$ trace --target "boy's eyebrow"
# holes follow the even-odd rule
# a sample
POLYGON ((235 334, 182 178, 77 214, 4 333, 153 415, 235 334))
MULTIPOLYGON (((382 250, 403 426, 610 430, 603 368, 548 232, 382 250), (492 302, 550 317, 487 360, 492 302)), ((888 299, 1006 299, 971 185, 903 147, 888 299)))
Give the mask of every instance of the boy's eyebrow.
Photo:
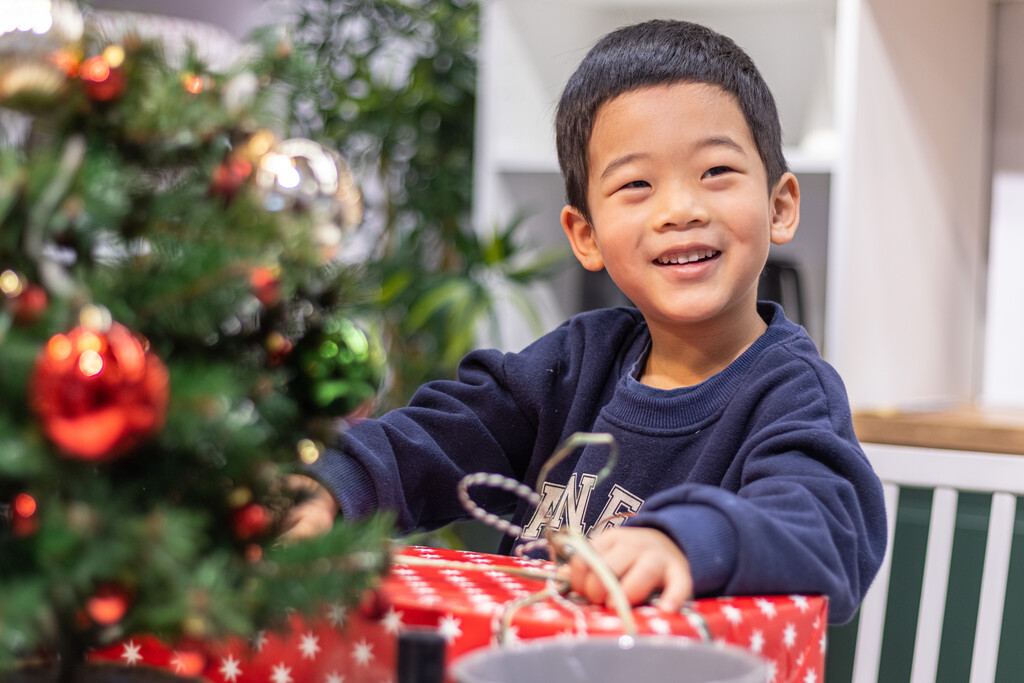
POLYGON ((650 155, 646 153, 636 152, 621 156, 611 161, 604 169, 600 175, 600 178, 603 179, 610 175, 614 170, 620 166, 642 159, 648 158, 650 155))
POLYGON ((712 136, 703 139, 694 145, 694 151, 698 151, 710 147, 723 146, 738 152, 743 152, 744 150, 742 146, 731 138, 727 136, 712 136))
MULTIPOLYGON (((711 147, 725 147, 737 152, 744 152, 744 148, 738 143, 728 136, 710 136, 699 141, 693 145, 693 151, 696 152, 711 147)), ((603 170, 600 175, 601 180, 606 178, 618 167, 638 160, 648 158, 649 154, 640 152, 636 152, 621 156, 611 161, 603 170)))

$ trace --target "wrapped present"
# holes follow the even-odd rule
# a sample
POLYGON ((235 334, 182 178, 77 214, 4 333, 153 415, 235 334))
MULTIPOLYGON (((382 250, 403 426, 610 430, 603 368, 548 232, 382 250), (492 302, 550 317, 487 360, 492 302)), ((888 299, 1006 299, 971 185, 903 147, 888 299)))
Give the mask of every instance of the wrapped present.
POLYGON ((769 680, 777 683, 822 681, 827 619, 827 599, 817 596, 728 597, 693 601, 678 613, 668 614, 652 606, 638 606, 625 614, 563 596, 548 588, 552 565, 527 559, 409 546, 397 554, 392 569, 360 610, 327 606, 320 618, 310 619, 293 618, 287 631, 261 634, 254 642, 229 641, 207 644, 202 653, 177 651, 146 638, 133 638, 93 654, 95 658, 158 666, 185 673, 198 673, 216 683, 380 683, 394 681, 398 637, 401 632, 418 629, 434 629, 446 639, 448 663, 477 648, 498 645, 513 647, 518 641, 540 638, 577 638, 626 633, 671 635, 742 646, 768 661, 769 680))

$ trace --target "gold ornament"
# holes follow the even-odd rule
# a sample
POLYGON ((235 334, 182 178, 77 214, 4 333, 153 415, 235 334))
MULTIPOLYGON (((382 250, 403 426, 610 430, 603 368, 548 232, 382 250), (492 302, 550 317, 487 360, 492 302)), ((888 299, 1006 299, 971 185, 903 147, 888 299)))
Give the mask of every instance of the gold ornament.
POLYGON ((0 104, 9 108, 29 109, 50 103, 62 92, 68 81, 69 70, 73 70, 77 64, 84 28, 83 16, 76 3, 65 0, 7 0, 0 16, 0 104))

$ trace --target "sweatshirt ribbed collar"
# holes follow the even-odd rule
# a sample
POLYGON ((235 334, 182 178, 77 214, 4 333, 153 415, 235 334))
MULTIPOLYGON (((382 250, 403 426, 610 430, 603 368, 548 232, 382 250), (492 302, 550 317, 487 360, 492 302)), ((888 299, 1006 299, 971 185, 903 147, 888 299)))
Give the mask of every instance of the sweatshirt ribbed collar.
POLYGON ((766 350, 792 336, 795 325, 786 319, 780 306, 773 303, 759 302, 759 313, 769 322, 766 331, 728 367, 697 385, 670 390, 658 389, 642 384, 637 377, 645 362, 650 349, 650 332, 644 332, 645 343, 637 345, 642 351, 619 381, 613 398, 602 411, 602 416, 620 428, 639 432, 690 433, 700 429, 718 417, 730 399, 740 387, 751 369, 766 350))

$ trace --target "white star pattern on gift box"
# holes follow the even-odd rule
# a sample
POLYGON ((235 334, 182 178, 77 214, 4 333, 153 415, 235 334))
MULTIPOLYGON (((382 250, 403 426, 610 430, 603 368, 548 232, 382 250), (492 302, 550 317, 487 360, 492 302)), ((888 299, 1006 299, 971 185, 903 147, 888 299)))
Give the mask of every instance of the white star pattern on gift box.
POLYGON ((343 627, 347 616, 347 608, 341 605, 335 604, 331 604, 328 608, 327 618, 332 625, 336 627, 343 627))
POLYGON ((787 623, 783 632, 783 641, 787 648, 792 648, 796 641, 797 632, 795 626, 791 623, 787 623))
POLYGON ((669 635, 671 632, 671 625, 666 619, 656 617, 648 619, 647 623, 653 633, 660 635, 669 635))
POLYGON ((531 616, 541 621, 559 621, 563 616, 563 611, 547 606, 543 604, 535 605, 531 612, 531 616))
POLYGON ((750 641, 747 648, 756 654, 761 654, 765 642, 763 632, 755 629, 751 634, 750 641))
POLYGON ((622 621, 619 617, 610 615, 597 617, 596 623, 597 629, 617 632, 623 629, 622 621))
POLYGON ((353 660, 360 666, 368 666, 374 658, 373 649, 373 645, 365 639, 361 639, 353 646, 352 656, 353 660))
POLYGON ((345 683, 345 677, 339 674, 335 671, 331 671, 333 672, 327 674, 324 680, 324 683, 345 683))
POLYGON ((221 660, 221 665, 218 670, 224 678, 224 679, 230 683, 234 683, 241 674, 240 661, 230 655, 221 660))
POLYGON ((282 662, 274 667, 271 676, 272 683, 293 683, 293 679, 291 674, 292 668, 286 665, 282 662))
POLYGON ((121 658, 130 666, 134 666, 142 659, 141 652, 141 646, 137 644, 134 640, 130 640, 124 644, 121 658))
POLYGON ((455 639, 462 635, 461 624, 461 620, 457 619, 454 615, 448 614, 441 619, 438 625, 438 631, 445 639, 449 644, 453 643, 455 639))
POLYGON ((317 654, 320 650, 319 642, 319 638, 311 632, 308 632, 302 635, 299 645, 299 648, 302 653, 303 658, 308 659, 315 659, 317 654))
POLYGON ((739 624, 743 619, 742 611, 734 605, 729 604, 722 607, 722 612, 728 621, 733 624, 739 624))
POLYGON ((393 635, 398 634, 403 625, 402 618, 404 613, 393 608, 389 608, 382 619, 382 623, 386 633, 393 635))
POLYGON ((769 619, 773 619, 776 615, 776 609, 774 603, 764 598, 759 598, 754 601, 762 613, 769 619))

